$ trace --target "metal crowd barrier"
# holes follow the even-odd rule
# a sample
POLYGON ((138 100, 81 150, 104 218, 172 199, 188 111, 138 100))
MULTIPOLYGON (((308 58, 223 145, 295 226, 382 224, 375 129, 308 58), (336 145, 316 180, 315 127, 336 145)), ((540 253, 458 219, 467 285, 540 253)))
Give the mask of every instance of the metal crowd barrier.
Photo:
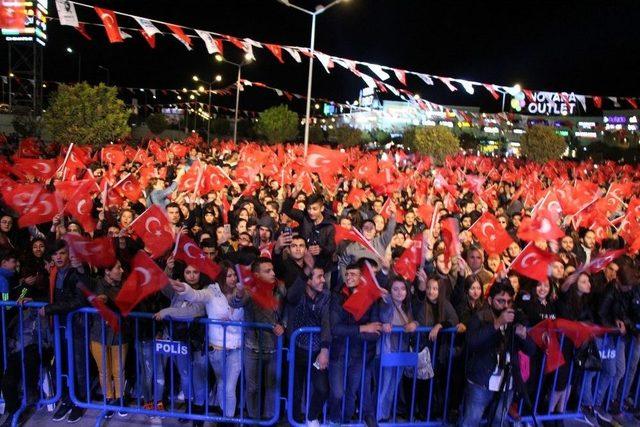
MULTIPOLYGON (((11 301, 0 301, 2 384, 24 382, 22 387, 15 386, 21 400, 13 420, 14 424, 29 405, 52 405, 61 400, 63 376, 67 381, 71 400, 81 408, 101 410, 98 425, 108 410, 149 416, 273 426, 280 418, 282 367, 282 336, 275 339, 272 354, 256 353, 246 346, 246 336, 258 332, 273 333, 272 325, 214 321, 208 319, 155 321, 150 313, 133 313, 126 319, 119 318, 122 334, 110 335, 109 328, 94 308, 83 308, 68 315, 62 327, 57 316, 39 317, 36 312, 44 303, 27 303, 21 306, 11 301), (117 377, 119 394, 115 400, 107 401, 108 373, 105 368, 98 379, 96 358, 90 356, 92 325, 98 333, 102 366, 108 366, 106 347, 112 346, 112 363, 116 360, 121 372, 117 377), (223 347, 209 347, 209 330, 222 327, 223 347), (217 389, 209 379, 214 368, 218 370, 215 380, 223 391, 214 393, 213 402, 222 410, 212 411, 210 391, 217 389), (226 340, 239 330, 241 339, 237 349, 221 349, 233 346, 226 340), (67 347, 62 349, 60 327, 65 331, 67 347), (67 355, 68 375, 63 374, 62 360, 67 355), (203 398, 201 411, 191 399, 203 398), (71 379, 85 378, 79 388, 71 379), (183 406, 178 399, 179 391, 186 397, 183 406), (33 372, 38 387, 24 386, 34 382, 33 372), (27 361, 37 360, 37 370, 27 361)), ((305 425, 312 405, 320 422, 331 422, 329 400, 338 408, 338 422, 345 424, 362 424, 366 415, 372 414, 383 425, 440 425, 454 420, 447 418, 457 412, 462 417, 466 355, 463 349, 464 334, 457 334, 454 328, 442 330, 436 342, 428 341, 429 327, 421 327, 411 334, 395 328, 374 342, 364 342, 359 361, 350 357, 348 344, 342 361, 330 360, 329 370, 323 372, 315 367, 312 349, 307 345, 320 328, 302 328, 292 333, 287 359, 288 365, 286 410, 288 422, 295 426, 305 425), (423 352, 426 347, 433 372, 420 380, 417 367, 425 358, 423 352), (335 372, 336 361, 347 367, 352 361, 358 369, 335 372), (352 402, 346 392, 349 381, 356 393, 352 402), (331 382, 341 385, 343 393, 328 390, 331 382)), ((514 401, 524 422, 561 420, 583 416, 582 405, 592 404, 599 395, 606 410, 618 396, 637 407, 640 402, 640 381, 637 370, 640 357, 640 337, 607 335, 597 340, 603 363, 601 371, 588 372, 577 368, 568 338, 562 335, 559 340, 567 364, 547 375, 544 371, 547 356, 542 351, 530 359, 527 386, 531 406, 517 392, 514 401), (615 366, 620 351, 624 351, 626 364, 615 366), (564 382, 566 393, 559 393, 564 382)))
POLYGON ((35 405, 38 409, 48 405, 53 405, 61 398, 62 388, 61 352, 58 315, 50 318, 39 317, 37 311, 46 304, 34 302, 19 304, 14 301, 0 301, 0 319, 2 347, 2 385, 3 397, 1 401, 5 406, 5 411, 8 403, 6 393, 16 392, 13 398, 19 398, 19 405, 14 414, 11 425, 17 425, 19 418, 29 405, 35 405), (27 367, 27 361, 31 363, 27 367))
MULTIPOLYGON (((132 312, 126 319, 119 318, 122 333, 118 334, 110 344, 117 352, 119 366, 124 367, 127 360, 135 365, 134 387, 119 375, 121 395, 114 401, 108 401, 104 391, 101 398, 94 398, 93 388, 90 379, 94 361, 87 351, 79 352, 74 348, 80 335, 86 349, 90 348, 90 327, 97 322, 102 340, 96 344, 102 347, 103 367, 107 364, 106 338, 109 327, 94 308, 82 308, 67 316, 67 338, 70 375, 75 375, 77 360, 73 360, 79 353, 84 359, 84 398, 80 397, 73 383, 69 383, 72 402, 82 408, 102 410, 102 418, 107 411, 118 411, 133 414, 142 414, 153 417, 169 417, 194 420, 260 425, 273 425, 280 417, 280 388, 282 372, 282 337, 274 337, 272 325, 255 323, 216 321, 205 318, 185 320, 168 318, 161 322, 155 321, 152 314, 132 312), (214 391, 208 382, 212 368, 213 359, 222 364, 222 387, 226 392, 228 369, 234 369, 232 363, 239 364, 237 403, 231 408, 226 394, 219 391, 217 404, 222 409, 222 413, 211 411, 210 406, 210 391, 214 391), (245 346, 247 334, 256 333, 260 343, 264 333, 273 335, 275 340, 273 351, 269 353, 258 353, 245 346), (218 348, 212 347, 208 343, 209 331, 211 327, 221 327, 223 336, 222 346, 218 348), (238 349, 223 351, 228 346, 227 338, 233 329, 240 332, 241 340, 238 349), (178 396, 180 390, 184 396, 184 409, 180 407, 178 396), (142 329, 150 327, 151 335, 142 338, 142 329), (203 397, 202 408, 190 398, 197 399, 203 397), (148 406, 143 405, 144 388, 150 396, 144 396, 148 406), (215 358, 213 352, 218 352, 222 355, 215 358), (197 389, 196 382, 205 390, 197 389), (142 384, 150 379, 152 384, 142 384), (166 410, 160 409, 166 402, 166 410), (130 389, 130 398, 125 397, 130 389), (127 350, 133 348, 133 355, 127 350), (267 382, 274 387, 269 388, 267 382)), ((104 368, 101 383, 108 384, 107 372, 104 368)), ((232 393, 237 393, 234 385, 232 393)), ((107 387, 97 387, 103 390, 107 387)))

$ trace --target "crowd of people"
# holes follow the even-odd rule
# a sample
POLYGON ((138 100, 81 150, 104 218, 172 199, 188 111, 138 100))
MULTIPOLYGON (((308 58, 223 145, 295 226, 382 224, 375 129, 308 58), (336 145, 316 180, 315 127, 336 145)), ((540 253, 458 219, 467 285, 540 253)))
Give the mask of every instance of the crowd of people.
MULTIPOLYGON (((81 147, 52 148, 32 139, 6 142, 0 163, 3 203, 0 218, 0 289, 4 300, 46 302, 40 310, 25 310, 18 335, 16 308, 7 307, 2 388, 9 419, 20 408, 20 381, 32 395, 42 381, 36 369, 23 372, 17 367, 50 363, 51 354, 39 351, 39 343, 52 348, 50 316, 64 316, 97 301, 116 313, 123 311, 118 298, 140 252, 151 258, 168 279, 158 291, 135 303, 132 316, 122 317, 117 328, 95 315, 87 328, 81 315, 73 318, 73 335, 62 334, 63 349, 69 336, 73 341, 75 395, 80 402, 94 401, 96 392, 124 418, 137 403, 156 414, 174 406, 174 397, 181 393, 188 413, 268 421, 278 412, 279 342, 296 356, 292 416, 298 423, 348 423, 357 418, 369 426, 388 421, 439 419, 464 426, 478 426, 483 419, 496 426, 536 412, 565 414, 572 406, 593 426, 640 414, 636 405, 636 371, 640 354, 640 293, 637 232, 640 228, 639 167, 625 164, 561 161, 540 165, 514 158, 480 157, 465 153, 435 165, 429 158, 400 150, 372 151, 311 147, 305 158, 299 145, 262 146, 254 143, 206 142, 192 137, 179 143, 153 140, 138 147, 123 142, 92 151, 81 147), (557 338, 562 362, 549 368, 554 350, 548 333, 541 344, 526 329, 557 318, 588 323, 601 333, 580 348, 564 336, 557 338), (163 209, 172 232, 163 253, 132 226, 152 205, 163 209), (83 261, 67 237, 73 234, 92 240, 107 237, 114 243, 115 259, 99 268, 83 261), (190 237, 216 269, 217 277, 207 277, 200 262, 186 263, 174 250, 181 236, 190 237), (49 192, 71 202, 83 199, 92 210, 58 209, 34 220, 34 207, 49 192), (418 352, 418 366, 412 371, 383 364, 394 353, 418 352), (185 357, 156 354, 156 340, 180 342, 189 348, 185 357), (315 327, 320 332, 291 336, 302 327, 315 327), (189 320, 200 318, 211 321, 205 328, 189 320), (153 315, 135 321, 136 312, 153 315)), ((53 420, 80 421, 85 410, 73 404, 67 387, 53 420)))

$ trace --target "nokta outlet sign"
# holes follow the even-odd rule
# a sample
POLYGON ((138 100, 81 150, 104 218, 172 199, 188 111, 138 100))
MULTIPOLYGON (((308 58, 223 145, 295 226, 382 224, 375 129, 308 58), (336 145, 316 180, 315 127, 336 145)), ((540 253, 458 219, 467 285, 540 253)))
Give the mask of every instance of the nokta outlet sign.
POLYGON ((533 100, 529 101, 526 107, 528 112, 532 114, 559 115, 570 115, 574 114, 577 100, 575 93, 533 92, 533 100))

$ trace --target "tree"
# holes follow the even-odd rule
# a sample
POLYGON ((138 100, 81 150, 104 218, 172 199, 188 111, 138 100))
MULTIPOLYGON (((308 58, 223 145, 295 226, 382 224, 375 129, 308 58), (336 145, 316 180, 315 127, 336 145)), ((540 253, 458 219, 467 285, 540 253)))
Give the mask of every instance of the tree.
POLYGON ((294 139, 298 134, 298 115, 294 112, 290 111, 284 104, 279 106, 272 107, 260 113, 256 129, 259 134, 267 138, 268 141, 273 143, 278 142, 282 142, 294 139))
POLYGON ((522 155, 530 160, 541 163, 560 158, 566 149, 567 146, 565 140, 562 136, 558 135, 553 127, 536 125, 529 128, 522 137, 520 143, 520 150, 522 155))
POLYGON ((439 162, 443 161, 446 156, 453 155, 459 152, 460 148, 460 141, 449 128, 442 126, 416 126, 406 130, 403 140, 404 145, 413 149, 421 154, 428 155, 432 157, 439 162))
POLYGON ((387 144, 391 141, 391 137, 390 133, 380 129, 375 129, 370 132, 370 135, 372 140, 377 142, 380 146, 383 146, 387 144))
POLYGON ((338 126, 333 129, 330 133, 337 143, 345 147, 352 147, 360 145, 366 143, 370 141, 370 136, 364 132, 356 128, 348 126, 338 126))
POLYGON ((41 118, 34 116, 30 109, 30 108, 17 106, 13 108, 14 118, 12 121, 12 125, 16 133, 22 137, 38 136, 39 138, 41 132, 42 124, 41 118))
POLYGON ((147 126, 152 133, 156 135, 161 134, 165 130, 166 130, 168 126, 168 122, 164 114, 158 113, 153 113, 147 117, 146 122, 147 126))
POLYGON ((60 85, 57 91, 53 94, 49 108, 44 115, 44 121, 45 127, 56 141, 86 145, 99 146, 126 136, 130 131, 127 121, 130 114, 122 100, 117 99, 117 89, 103 84, 92 86, 85 82, 73 85, 60 85))

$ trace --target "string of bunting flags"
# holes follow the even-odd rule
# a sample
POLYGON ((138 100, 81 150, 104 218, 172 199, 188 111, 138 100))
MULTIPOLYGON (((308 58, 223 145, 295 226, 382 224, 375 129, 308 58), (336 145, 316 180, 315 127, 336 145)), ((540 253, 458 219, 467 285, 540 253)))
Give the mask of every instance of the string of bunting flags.
MULTIPOLYGON (((171 35, 189 50, 193 49, 195 39, 201 39, 209 54, 223 54, 226 43, 240 49, 251 58, 255 59, 254 49, 267 49, 280 63, 284 63, 283 50, 297 63, 302 63, 302 55, 311 57, 309 48, 267 43, 210 31, 203 30, 98 7, 70 0, 56 0, 59 24, 74 27, 87 39, 92 40, 85 25, 103 26, 111 43, 118 43, 133 37, 128 31, 140 34, 153 49, 156 45, 155 35, 171 35), (99 24, 79 21, 76 6, 93 9, 103 23, 99 24), (118 24, 118 16, 135 20, 139 27, 123 27, 118 24), (190 35, 186 31, 196 33, 190 35)), ((338 64, 363 80, 367 86, 405 98, 404 89, 398 88, 388 83, 392 75, 404 88, 408 87, 407 76, 413 76, 429 86, 433 86, 435 81, 442 83, 453 93, 461 88, 468 94, 474 94, 477 88, 483 88, 496 100, 505 95, 511 95, 515 100, 512 106, 518 112, 525 100, 551 103, 559 100, 568 106, 577 101, 586 111, 586 100, 590 99, 595 108, 602 109, 604 99, 618 109, 623 101, 633 108, 638 108, 639 97, 625 97, 576 94, 572 92, 537 91, 490 83, 486 83, 457 78, 441 76, 334 56, 316 50, 313 54, 328 73, 338 64), (377 79, 363 72, 366 67, 377 79)), ((426 109, 428 105, 419 105, 426 109)))

